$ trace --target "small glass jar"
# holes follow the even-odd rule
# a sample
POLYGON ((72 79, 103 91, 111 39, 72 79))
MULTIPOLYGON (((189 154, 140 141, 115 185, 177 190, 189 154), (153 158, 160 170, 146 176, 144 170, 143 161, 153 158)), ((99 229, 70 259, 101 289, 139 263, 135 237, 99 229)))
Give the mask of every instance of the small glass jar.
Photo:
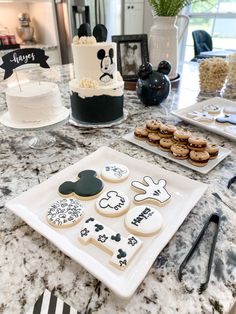
POLYGON ((231 99, 236 99, 236 53, 233 54, 228 56, 227 61, 228 61, 228 65, 229 71, 228 69, 228 74, 225 87, 223 93, 223 97, 231 99))
POLYGON ((199 68, 199 74, 200 94, 201 94, 207 97, 213 97, 219 95, 220 95, 222 89, 225 83, 226 78, 228 73, 228 65, 227 61, 222 58, 208 58, 210 59, 205 59, 200 61, 199 68))

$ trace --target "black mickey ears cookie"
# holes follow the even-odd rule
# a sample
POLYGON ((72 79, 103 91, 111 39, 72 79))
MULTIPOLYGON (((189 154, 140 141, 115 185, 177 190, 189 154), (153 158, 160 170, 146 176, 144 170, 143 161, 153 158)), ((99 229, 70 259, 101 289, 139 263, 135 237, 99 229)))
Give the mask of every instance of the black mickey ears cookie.
POLYGON ((101 24, 98 24, 94 27, 93 32, 93 36, 96 38, 97 42, 106 42, 107 38, 107 27, 106 29, 105 25, 101 24))
POLYGON ((89 24, 88 23, 84 23, 82 24, 81 24, 78 30, 78 36, 79 38, 83 36, 89 37, 87 36, 92 36, 91 28, 89 24))
POLYGON ((60 195, 67 196, 73 195, 80 198, 89 198, 96 197, 96 195, 102 191, 103 187, 103 183, 98 177, 97 179, 97 175, 96 171, 92 170, 84 170, 78 174, 79 179, 78 180, 74 182, 68 181, 65 182, 60 185, 58 190, 60 194, 60 195))
POLYGON ((104 49, 100 49, 97 53, 97 57, 99 60, 103 60, 106 54, 104 49))

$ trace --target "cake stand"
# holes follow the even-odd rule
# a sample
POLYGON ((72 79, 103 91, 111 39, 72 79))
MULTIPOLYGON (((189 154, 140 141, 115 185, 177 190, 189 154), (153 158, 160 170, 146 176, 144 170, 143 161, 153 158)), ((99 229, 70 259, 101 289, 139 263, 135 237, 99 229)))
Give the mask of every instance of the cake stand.
POLYGON ((108 128, 119 124, 123 122, 127 119, 128 115, 128 111, 124 109, 123 112, 123 116, 120 118, 116 120, 110 122, 102 123, 90 123, 82 122, 78 120, 73 118, 72 115, 70 115, 69 122, 71 125, 81 128, 108 128))
POLYGON ((29 139, 26 145, 34 149, 44 149, 54 145, 56 141, 55 137, 52 136, 47 132, 59 126, 64 125, 68 121, 69 117, 69 110, 66 108, 62 108, 61 113, 53 119, 49 121, 45 122, 16 122, 12 121, 11 117, 8 111, 3 114, 0 118, 0 122, 6 127, 10 129, 15 131, 22 132, 31 131, 36 134, 29 139))

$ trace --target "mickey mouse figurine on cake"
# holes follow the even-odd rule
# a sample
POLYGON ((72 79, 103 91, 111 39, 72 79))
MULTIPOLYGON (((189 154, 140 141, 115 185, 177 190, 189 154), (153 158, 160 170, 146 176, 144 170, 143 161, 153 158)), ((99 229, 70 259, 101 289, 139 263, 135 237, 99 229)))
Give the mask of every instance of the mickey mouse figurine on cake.
POLYGON ((72 47, 74 61, 75 79, 69 82, 71 101, 72 119, 77 122, 87 124, 104 124, 116 121, 123 117, 123 97, 124 83, 120 74, 117 70, 117 56, 116 43, 112 42, 106 42, 107 38, 107 30, 105 26, 101 24, 96 25, 92 31, 89 24, 83 23, 78 30, 78 36, 74 36, 72 47))
POLYGON ((142 103, 147 106, 152 106, 159 105, 162 101, 166 99, 169 94, 171 85, 170 86, 170 81, 167 75, 168 75, 171 69, 171 64, 167 61, 161 61, 156 72, 152 66, 149 62, 147 62, 140 66, 138 74, 139 78, 137 82, 136 89, 137 94, 142 103))

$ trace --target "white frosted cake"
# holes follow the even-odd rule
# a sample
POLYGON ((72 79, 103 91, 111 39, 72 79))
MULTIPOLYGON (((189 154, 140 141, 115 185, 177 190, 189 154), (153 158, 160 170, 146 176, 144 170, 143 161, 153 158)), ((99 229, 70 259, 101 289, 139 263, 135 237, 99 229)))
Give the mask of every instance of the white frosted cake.
POLYGON ((6 90, 6 98, 8 109, 9 114, 13 122, 44 122, 50 121, 54 119, 59 115, 60 115, 63 107, 62 106, 59 88, 55 83, 47 82, 41 82, 31 81, 21 85, 21 91, 18 86, 11 87, 6 90))
MULTIPOLYGON (((72 46, 72 49, 74 61, 75 79, 69 82, 71 98, 72 117, 82 123, 106 123, 120 119, 123 115, 123 95, 124 83, 117 69, 117 62, 116 43, 112 43, 106 42, 92 36, 75 36, 72 46)), ((106 28, 102 25, 97 25, 97 29, 102 28, 106 28)))

